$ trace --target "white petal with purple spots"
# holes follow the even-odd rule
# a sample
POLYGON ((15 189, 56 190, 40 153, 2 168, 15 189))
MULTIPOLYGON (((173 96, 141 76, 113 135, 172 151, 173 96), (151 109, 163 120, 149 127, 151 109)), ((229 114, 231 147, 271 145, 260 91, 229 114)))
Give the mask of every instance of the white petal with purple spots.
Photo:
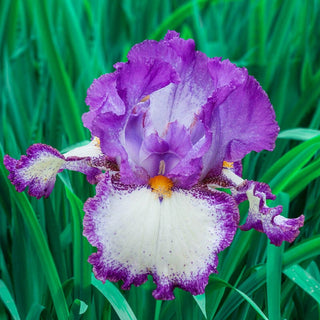
POLYGON ((29 147, 25 156, 23 155, 20 160, 14 159, 7 155, 4 158, 4 164, 10 173, 8 177, 15 186, 17 191, 21 192, 27 187, 29 187, 28 193, 37 198, 48 197, 52 191, 55 183, 57 174, 64 169, 72 170, 81 172, 87 175, 87 178, 90 183, 97 183, 95 177, 102 171, 92 166, 93 160, 98 163, 99 168, 103 164, 96 160, 103 157, 97 141, 93 140, 88 145, 74 149, 64 155, 54 148, 50 146, 42 144, 35 144, 29 147))
POLYGON ((148 273, 152 275, 157 286, 153 294, 158 299, 174 299, 172 291, 176 287, 180 287, 194 294, 203 293, 210 273, 216 272, 217 260, 217 253, 229 246, 237 229, 238 219, 238 210, 232 198, 225 194, 198 189, 188 190, 173 190, 171 197, 166 197, 161 200, 149 187, 139 187, 135 189, 115 189, 107 178, 99 183, 97 197, 87 200, 85 207, 84 233, 93 246, 98 247, 98 252, 90 257, 90 261, 93 265, 96 276, 103 281, 109 279, 115 281, 124 280, 123 288, 128 289, 132 283, 138 285, 146 281, 148 273))

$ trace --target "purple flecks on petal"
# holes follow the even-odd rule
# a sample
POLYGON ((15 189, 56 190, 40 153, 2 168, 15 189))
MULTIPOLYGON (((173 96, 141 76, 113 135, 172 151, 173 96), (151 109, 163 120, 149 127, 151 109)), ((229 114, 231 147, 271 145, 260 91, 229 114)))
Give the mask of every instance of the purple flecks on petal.
POLYGON ((299 228, 303 226, 304 222, 304 215, 294 219, 288 219, 280 215, 282 211, 282 206, 278 206, 270 209, 266 204, 267 199, 275 199, 275 197, 272 193, 268 185, 252 181, 245 181, 245 183, 235 191, 235 196, 238 201, 243 201, 246 197, 249 201, 249 210, 247 219, 245 224, 241 226, 241 230, 248 230, 253 228, 258 231, 264 232, 268 237, 273 245, 280 246, 283 241, 293 242, 299 234, 299 228))
POLYGON ((147 280, 147 275, 152 275, 157 287, 153 294, 156 299, 174 299, 173 290, 177 286, 194 294, 203 293, 210 274, 216 271, 218 261, 217 254, 229 246, 232 241, 238 225, 239 217, 237 206, 231 196, 218 192, 213 192, 206 189, 194 188, 188 191, 175 188, 171 197, 159 201, 158 196, 147 187, 135 187, 112 183, 110 177, 106 174, 104 179, 97 185, 97 195, 85 203, 84 234, 92 245, 97 247, 98 251, 89 258, 96 276, 100 280, 123 281, 122 289, 129 289, 132 284, 139 285, 147 280))
MULTIPOLYGON (((90 183, 96 183, 96 176, 102 172, 99 169, 92 167, 91 159, 89 153, 87 157, 76 157, 77 152, 70 151, 69 154, 73 154, 72 156, 66 157, 57 150, 50 146, 42 144, 34 144, 27 149, 26 156, 22 155, 20 160, 16 160, 7 155, 4 158, 4 164, 10 173, 8 177, 18 192, 22 192, 25 188, 29 187, 28 192, 30 195, 39 199, 43 196, 48 197, 52 191, 56 180, 57 173, 65 169, 82 172, 87 175, 87 178, 90 183)), ((82 154, 85 147, 77 148, 78 153, 82 154)), ((93 148, 89 147, 91 153, 93 148)))
POLYGON ((28 193, 38 199, 43 196, 48 197, 52 190, 56 179, 56 175, 59 171, 65 162, 64 157, 55 149, 50 146, 39 144, 35 144, 27 149, 26 156, 22 155, 20 160, 16 160, 7 155, 4 157, 4 164, 10 172, 8 177, 18 192, 22 192, 28 185, 29 187, 28 193))
POLYGON ((64 169, 81 172, 82 173, 86 175, 87 181, 91 184, 95 184, 99 181, 95 178, 101 173, 101 170, 97 168, 93 167, 93 165, 98 165, 96 166, 102 167, 102 163, 104 168, 108 167, 108 163, 103 160, 105 159, 101 158, 93 158, 95 159, 85 158, 72 157, 70 158, 66 158, 66 162, 64 164, 61 168, 62 170, 64 169))

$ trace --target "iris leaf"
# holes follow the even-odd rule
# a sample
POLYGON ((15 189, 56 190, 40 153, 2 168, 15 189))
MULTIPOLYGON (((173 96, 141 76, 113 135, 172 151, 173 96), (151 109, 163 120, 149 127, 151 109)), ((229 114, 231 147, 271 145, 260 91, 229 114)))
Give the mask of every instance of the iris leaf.
POLYGON ((116 286, 107 280, 104 284, 99 280, 98 281, 92 273, 91 282, 91 284, 99 290, 105 297, 110 303, 121 320, 135 320, 137 319, 135 315, 127 302, 116 286))
POLYGON ((263 319, 268 320, 268 319, 262 311, 254 301, 246 294, 242 291, 236 288, 225 281, 216 277, 212 280, 214 284, 216 282, 223 286, 230 288, 236 292, 245 300, 249 303, 252 307, 263 319))
MULTIPOLYGON (((284 247, 284 242, 279 248, 269 243, 268 244, 267 251, 266 276, 267 292, 268 314, 270 320, 281 320, 281 286, 282 266, 282 262, 284 247)), ((288 217, 289 204, 290 200, 289 196, 281 192, 273 203, 275 205, 282 205, 283 209, 282 216, 288 217)))
POLYGON ((320 282, 310 275, 311 274, 297 264, 296 264, 287 268, 283 271, 285 275, 289 278, 299 286, 320 304, 320 282))
POLYGON ((87 261, 88 258, 91 252, 89 244, 86 240, 82 235, 83 204, 81 200, 65 185, 66 194, 68 199, 70 203, 71 210, 73 237, 73 255, 74 277, 74 283, 76 294, 76 296, 80 298, 85 301, 89 301, 90 297, 91 269, 91 265, 87 261))
POLYGON ((12 297, 7 287, 4 282, 0 279, 0 298, 10 313, 14 320, 20 320, 20 318, 15 302, 12 297))
POLYGON ((300 171, 290 182, 290 185, 286 188, 286 192, 290 195, 292 199, 298 195, 310 182, 320 177, 320 159, 317 159, 317 160, 313 162, 309 165, 301 170, 300 171))
POLYGON ((203 294, 201 295, 193 296, 193 297, 200 309, 205 319, 207 319, 206 308, 206 298, 205 294, 203 294))
MULTIPOLYGON (((270 169, 262 176, 261 180, 268 183, 282 170, 292 162, 295 164, 292 167, 286 168, 290 170, 285 173, 286 176, 292 170, 296 170, 302 167, 309 161, 316 152, 316 151, 320 149, 320 137, 318 136, 316 137, 304 142, 292 149, 284 155, 270 167, 270 169), (303 157, 299 157, 300 154, 303 153, 303 157)), ((288 175, 291 176, 291 174, 288 175)))
MULTIPOLYGON (((166 33, 168 29, 175 29, 188 17, 192 15, 194 8, 194 3, 195 2, 191 1, 177 8, 171 15, 167 17, 157 29, 151 34, 149 38, 151 39, 160 40, 161 37, 166 33)), ((204 7, 205 5, 214 2, 218 2, 215 0, 197 0, 197 4, 199 8, 200 9, 204 7)), ((233 0, 227 0, 230 1, 235 1, 233 0)))
POLYGON ((45 307, 44 306, 37 303, 34 303, 31 307, 26 318, 26 320, 36 320, 40 319, 40 317, 42 313, 45 309, 45 307))
POLYGON ((39 36, 42 40, 42 45, 48 60, 48 64, 51 75, 54 81, 54 85, 56 86, 57 93, 60 98, 58 104, 60 108, 60 112, 63 123, 72 143, 85 139, 84 130, 78 124, 80 121, 80 114, 76 99, 74 95, 69 77, 55 43, 54 42, 54 37, 50 28, 47 4, 47 2, 42 1, 38 1, 34 4, 28 1, 26 2, 31 13, 34 8, 35 17, 38 27, 39 36))
MULTIPOLYGON (((316 236, 296 245, 292 247, 284 253, 282 264, 283 269, 290 266, 290 265, 299 263, 318 256, 320 253, 320 236, 318 235, 316 236)), ((248 295, 250 295, 257 290, 265 283, 266 279, 266 265, 262 265, 245 280, 238 288, 243 292, 248 295)), ((215 319, 225 319, 243 302, 240 297, 232 293, 227 299, 222 307, 216 315, 215 319)))
POLYGON ((155 311, 154 320, 158 320, 160 319, 160 315, 162 303, 162 300, 157 300, 156 303, 156 307, 155 311))
POLYGON ((320 130, 317 130, 305 128, 296 128, 294 129, 286 130, 279 133, 278 138, 283 139, 289 139, 305 141, 313 138, 319 135, 320 135, 320 130))
MULTIPOLYGON (((59 276, 46 240, 36 216, 36 215, 27 197, 24 193, 16 193, 13 186, 5 176, 4 167, 0 166, 1 173, 2 177, 7 184, 9 189, 12 190, 12 203, 16 204, 23 215, 22 216, 25 224, 29 232, 29 235, 36 251, 45 276, 47 281, 52 298, 58 316, 60 320, 68 319, 69 313, 59 276)), ((3 155, 1 155, 1 162, 3 162, 3 155)))
POLYGON ((81 315, 85 313, 87 311, 88 307, 88 305, 82 301, 78 299, 76 299, 73 303, 70 309, 71 313, 70 316, 70 320, 77 320, 81 319, 81 315))

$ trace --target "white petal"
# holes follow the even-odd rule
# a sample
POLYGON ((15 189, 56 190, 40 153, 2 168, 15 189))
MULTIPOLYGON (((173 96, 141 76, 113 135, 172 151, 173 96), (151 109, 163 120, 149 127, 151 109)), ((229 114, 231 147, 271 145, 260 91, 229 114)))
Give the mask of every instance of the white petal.
POLYGON ((86 157, 95 158, 99 157, 103 155, 100 148, 100 144, 98 139, 94 138, 91 142, 86 145, 79 147, 73 149, 63 154, 66 159, 70 157, 77 157, 82 158, 86 157))
MULTIPOLYGON (((209 192, 212 201, 208 201, 208 193, 180 190, 173 191, 171 196, 160 201, 156 194, 146 187, 133 190, 115 190, 109 195, 101 195, 88 201, 85 207, 87 213, 84 226, 95 225, 90 231, 87 227, 85 234, 91 243, 101 249, 100 263, 104 265, 105 276, 100 274, 99 278, 110 278, 109 273, 116 274, 126 274, 124 288, 128 288, 138 278, 145 274, 152 274, 158 286, 154 297, 164 299, 173 299, 172 290, 176 286, 186 289, 193 293, 202 293, 209 274, 215 271, 217 260, 216 254, 230 244, 237 227, 237 210, 234 211, 235 203, 227 203, 225 197, 213 204, 214 192, 209 192)), ((95 267, 98 273, 101 265, 95 267)), ((112 280, 119 280, 116 275, 112 280)))

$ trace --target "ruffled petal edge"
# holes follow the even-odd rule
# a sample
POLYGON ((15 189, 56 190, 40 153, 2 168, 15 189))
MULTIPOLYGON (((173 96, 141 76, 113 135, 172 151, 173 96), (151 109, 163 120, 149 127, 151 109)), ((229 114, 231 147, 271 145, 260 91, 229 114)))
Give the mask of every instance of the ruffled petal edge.
POLYGON ((95 197, 87 200, 84 207, 86 214, 84 220, 84 234, 92 245, 97 247, 98 251, 90 256, 89 261, 92 265, 96 277, 101 280, 123 281, 122 289, 129 289, 131 285, 139 286, 147 280, 147 276, 151 275, 158 288, 152 294, 157 299, 167 300, 174 299, 173 290, 177 287, 184 289, 195 295, 203 293, 209 276, 212 272, 217 272, 216 268, 218 263, 217 253, 223 250, 231 244, 239 222, 238 208, 232 197, 223 193, 202 188, 194 188, 190 190, 175 189, 170 199, 159 200, 153 192, 146 186, 135 187, 112 182, 107 173, 104 178, 97 186, 97 193, 95 197))
POLYGON ((289 219, 280 215, 282 211, 282 206, 279 206, 271 208, 267 206, 266 202, 268 199, 273 200, 277 197, 271 193, 270 187, 266 184, 252 181, 245 181, 243 185, 237 189, 238 197, 238 202, 245 195, 249 202, 249 209, 248 216, 244 225, 240 226, 240 229, 245 231, 253 228, 254 229, 267 235, 271 243, 277 246, 281 245, 283 241, 293 242, 300 233, 299 228, 303 226, 304 222, 304 217, 302 214, 297 218, 289 219))
POLYGON ((86 146, 74 149, 64 155, 51 146, 39 143, 31 146, 27 149, 26 154, 21 156, 20 160, 17 160, 5 154, 4 160, 4 164, 10 173, 8 177, 19 193, 29 187, 28 194, 39 199, 39 198, 43 197, 47 198, 52 191, 56 180, 56 175, 60 172, 65 169, 82 172, 87 175, 87 180, 91 183, 97 183, 96 176, 102 172, 97 168, 93 167, 93 163, 100 165, 102 161, 97 160, 103 156, 92 146, 94 142, 91 142, 86 146), (83 156, 85 152, 88 156, 83 156), (93 157, 91 158, 92 153, 93 151, 93 157))

